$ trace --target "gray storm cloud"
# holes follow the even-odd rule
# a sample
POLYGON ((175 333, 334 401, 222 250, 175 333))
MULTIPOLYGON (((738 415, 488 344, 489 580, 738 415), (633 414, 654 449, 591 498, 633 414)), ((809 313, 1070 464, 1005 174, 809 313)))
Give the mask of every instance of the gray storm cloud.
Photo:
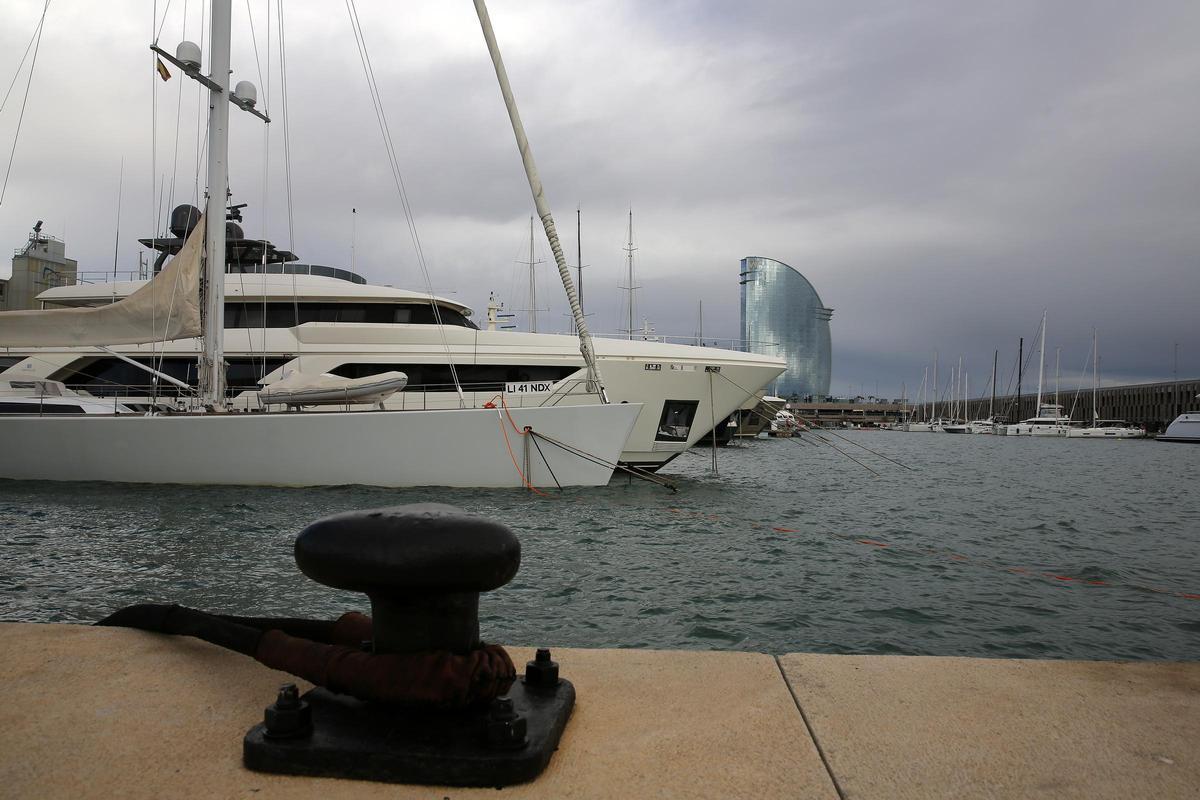
MULTIPOLYGON (((995 348, 1011 364, 1019 335, 1031 340, 1044 307, 1050 310, 1050 343, 1077 374, 1098 327, 1105 374, 1125 381, 1170 378, 1176 341, 1181 375, 1200 374, 1198 255, 1200 251, 1200 103, 1199 6, 1190 2, 934 3, 491 2, 493 20, 568 253, 574 253, 574 208, 583 206, 586 302, 600 332, 622 328, 626 209, 634 209, 640 312, 662 333, 693 336, 702 300, 707 338, 737 336, 737 264, 745 254, 771 255, 800 269, 834 309, 834 392, 913 389, 935 347, 947 362, 962 352, 980 390, 995 348)), ((39 217, 86 269, 112 269, 119 164, 125 159, 119 259, 124 270, 136 264, 136 237, 150 234, 156 206, 192 199, 196 186, 198 94, 179 80, 155 83, 150 61, 151 7, 54 0, 50 8, 0 224, 0 235, 15 249, 39 217)), ((523 256, 532 204, 470 3, 360 3, 358 8, 435 287, 481 310, 494 289, 515 309, 524 306, 523 256)), ((246 9, 235 4, 235 79, 253 79, 276 121, 268 133, 249 117, 234 121, 230 176, 236 202, 248 202, 247 231, 293 245, 306 261, 349 265, 353 206, 357 268, 378 282, 422 286, 344 8, 334 4, 284 4, 293 206, 288 224, 277 38, 267 43, 267 4, 251 0, 257 60, 246 9)), ((41 3, 9 0, 0 34, 0 81, 7 87, 41 10, 41 3)), ((554 326, 566 328, 565 304, 548 268, 539 295, 554 326)), ((183 33, 183 4, 173 3, 162 23, 161 43, 171 49, 183 33)), ((11 99, 0 114, 0 152, 11 148, 19 109, 11 99)), ((187 38, 198 39, 201 3, 187 3, 187 38)))

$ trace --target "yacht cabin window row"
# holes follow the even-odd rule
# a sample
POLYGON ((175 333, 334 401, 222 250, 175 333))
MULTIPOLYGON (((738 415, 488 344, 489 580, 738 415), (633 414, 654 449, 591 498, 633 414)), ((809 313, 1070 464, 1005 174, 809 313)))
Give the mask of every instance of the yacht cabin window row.
MULTIPOLYGON (((225 304, 225 328, 285 328, 308 322, 396 324, 438 324, 430 303, 389 303, 299 302, 286 301, 256 302, 233 301, 225 304)), ((456 310, 439 306, 438 313, 442 324, 477 329, 476 325, 456 310)))

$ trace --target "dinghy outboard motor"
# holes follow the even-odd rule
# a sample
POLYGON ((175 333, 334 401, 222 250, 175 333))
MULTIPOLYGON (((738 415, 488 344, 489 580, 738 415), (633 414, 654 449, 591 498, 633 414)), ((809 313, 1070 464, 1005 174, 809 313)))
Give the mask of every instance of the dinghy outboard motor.
POLYGON ((122 609, 99 623, 194 636, 255 657, 262 663, 312 681, 318 687, 301 696, 293 683, 283 687, 260 724, 245 734, 243 751, 245 766, 260 771, 409 783, 497 787, 531 780, 543 770, 557 746, 574 705, 575 687, 560 677, 548 650, 539 650, 519 680, 504 648, 479 640, 478 594, 504 586, 518 572, 520 543, 508 527, 443 504, 418 504, 328 517, 309 525, 295 541, 295 560, 305 575, 333 588, 365 592, 371 600, 372 618, 353 611, 332 622, 300 619, 267 619, 216 615, 177 606, 140 605, 122 609))

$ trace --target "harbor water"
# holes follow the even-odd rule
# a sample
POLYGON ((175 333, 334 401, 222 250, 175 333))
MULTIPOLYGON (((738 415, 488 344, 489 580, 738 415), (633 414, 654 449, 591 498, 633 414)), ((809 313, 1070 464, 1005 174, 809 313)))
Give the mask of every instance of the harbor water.
POLYGON ((679 482, 679 493, 617 477, 607 488, 544 492, 374 488, 291 489, 0 482, 0 620, 90 622, 135 602, 171 602, 228 613, 329 617, 351 609, 369 610, 364 597, 319 586, 298 573, 291 554, 294 537, 310 520, 341 511, 425 501, 446 502, 507 523, 522 539, 522 567, 513 582, 480 601, 484 637, 502 643, 584 647, 681 648, 1089 659, 1200 659, 1200 494, 1196 490, 1200 447, 1141 441, 1093 441, 863 431, 845 431, 830 440, 865 466, 828 447, 787 439, 759 439, 721 450, 715 475, 708 450, 684 454, 663 472, 679 482), (855 444, 884 454, 905 466, 880 458, 855 444))

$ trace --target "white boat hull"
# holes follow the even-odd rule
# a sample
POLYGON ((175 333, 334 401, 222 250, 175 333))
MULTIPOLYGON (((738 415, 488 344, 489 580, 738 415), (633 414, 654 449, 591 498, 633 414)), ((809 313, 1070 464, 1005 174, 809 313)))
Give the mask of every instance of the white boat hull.
POLYGON ((641 409, 636 403, 511 410, 511 422, 500 409, 294 413, 247 413, 147 416, 0 416, 0 478, 66 481, 107 481, 140 483, 299 486, 364 485, 388 487, 433 486, 498 488, 523 486, 519 468, 536 487, 607 485, 615 463, 641 409), (512 426, 526 427, 596 457, 599 464, 542 440, 520 435, 512 426))
POLYGON ((1146 434, 1142 430, 1134 428, 1103 428, 1090 427, 1086 428, 1068 428, 1067 438, 1110 439, 1123 439, 1144 438, 1146 434))
MULTIPOLYGON (((641 404, 643 410, 619 460, 654 470, 693 445, 726 416, 757 397, 757 393, 786 368, 782 359, 712 348, 597 338, 594 343, 611 402, 641 404), (662 439, 658 431, 666 402, 697 401, 692 425, 684 441, 662 439)), ((520 364, 577 366, 576 372, 560 380, 550 392, 508 393, 508 406, 574 405, 595 403, 596 395, 584 393, 586 375, 575 336, 484 331, 452 326, 307 323, 299 327, 262 330, 226 329, 226 357, 285 356, 300 352, 303 372, 329 373, 345 362, 393 364, 445 364, 449 347, 456 365, 520 364)), ((33 357, 10 370, 13 379, 30 380, 60 374, 83 355, 104 356, 103 352, 74 348, 48 348, 27 353, 33 357)), ((410 386, 383 401, 389 410, 458 409, 461 400, 453 390, 426 391, 410 386)), ((157 348, 166 357, 196 356, 195 341, 178 340, 157 348)), ((478 390, 466 386, 465 403, 478 407, 497 395, 496 387, 478 390)), ((113 347, 123 355, 143 359, 155 353, 154 345, 113 347)), ((237 407, 259 408, 263 404, 257 392, 246 392, 231 401, 237 407)), ((116 399, 130 405, 144 404, 150 399, 143 394, 122 394, 116 399)), ((283 369, 300 369, 298 361, 283 369)))
POLYGON ((1158 441, 1189 443, 1200 443, 1200 412, 1189 412, 1180 415, 1170 424, 1165 432, 1157 437, 1158 441))

